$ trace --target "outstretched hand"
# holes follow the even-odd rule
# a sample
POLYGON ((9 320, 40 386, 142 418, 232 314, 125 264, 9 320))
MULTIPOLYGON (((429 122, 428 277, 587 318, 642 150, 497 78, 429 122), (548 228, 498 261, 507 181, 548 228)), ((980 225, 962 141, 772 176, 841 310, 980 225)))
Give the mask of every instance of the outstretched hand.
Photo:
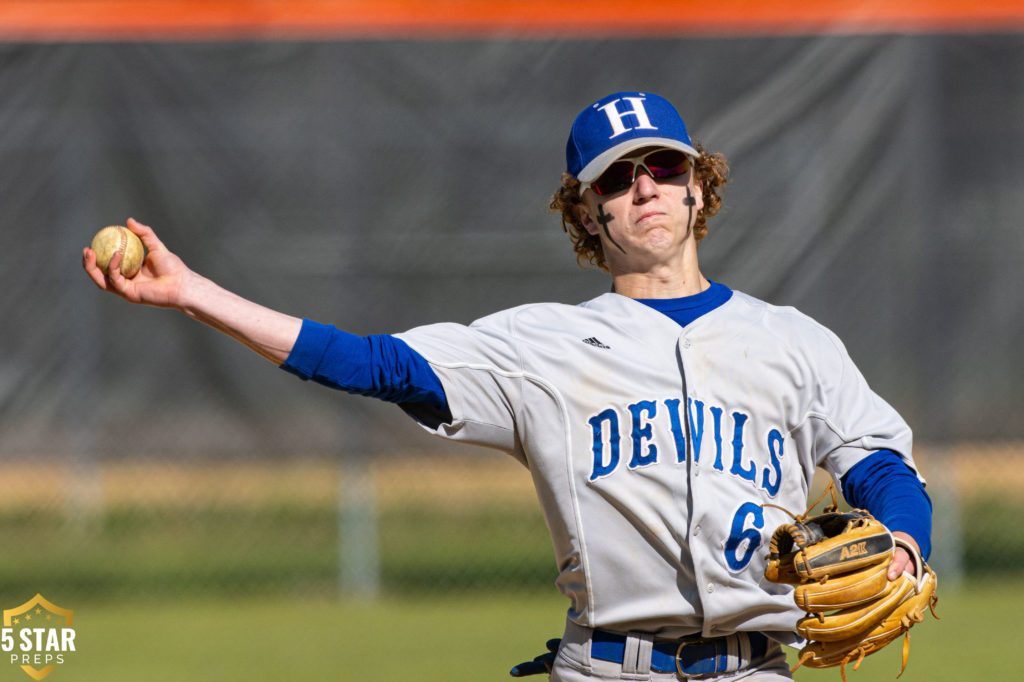
POLYGON ((117 254, 110 260, 107 275, 96 265, 96 253, 89 247, 83 248, 83 267, 88 275, 99 288, 119 296, 131 302, 161 307, 176 307, 183 282, 191 273, 180 258, 168 250, 149 227, 129 217, 126 227, 140 238, 147 251, 142 267, 136 276, 130 279, 124 277, 120 268, 123 255, 117 254))

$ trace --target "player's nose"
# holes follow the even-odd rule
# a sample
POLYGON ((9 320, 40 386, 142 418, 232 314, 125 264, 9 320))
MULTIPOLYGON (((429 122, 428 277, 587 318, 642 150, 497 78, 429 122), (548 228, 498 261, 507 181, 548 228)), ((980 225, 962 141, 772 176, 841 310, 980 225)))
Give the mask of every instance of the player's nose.
POLYGON ((645 200, 656 196, 660 191, 656 181, 644 168, 639 168, 633 185, 634 200, 645 200))

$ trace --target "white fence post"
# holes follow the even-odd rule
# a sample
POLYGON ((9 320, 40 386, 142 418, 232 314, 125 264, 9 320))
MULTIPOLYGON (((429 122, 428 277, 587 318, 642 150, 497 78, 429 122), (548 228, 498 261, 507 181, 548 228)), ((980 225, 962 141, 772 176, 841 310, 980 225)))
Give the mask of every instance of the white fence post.
POLYGON ((364 455, 341 456, 339 467, 339 585, 341 595, 366 600, 373 600, 378 596, 380 588, 380 577, 377 504, 375 484, 369 457, 364 455))
POLYGON ((932 541, 933 547, 929 563, 935 571, 941 588, 957 590, 963 582, 964 566, 964 551, 962 537, 962 511, 961 498, 951 446, 943 444, 928 448, 928 453, 926 477, 928 481, 927 489, 933 504, 933 526, 932 541))

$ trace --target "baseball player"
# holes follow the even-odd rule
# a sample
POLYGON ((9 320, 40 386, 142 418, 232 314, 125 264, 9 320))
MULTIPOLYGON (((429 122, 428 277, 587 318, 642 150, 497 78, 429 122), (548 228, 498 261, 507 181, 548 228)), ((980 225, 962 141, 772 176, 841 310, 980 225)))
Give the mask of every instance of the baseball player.
MULTIPOLYGON (((233 337, 288 372, 333 387, 394 402, 426 429, 444 438, 498 448, 529 468, 551 534, 558 569, 557 586, 569 601, 565 633, 548 644, 552 654, 513 669, 512 675, 546 672, 552 680, 791 679, 781 646, 801 643, 794 626, 801 614, 787 587, 764 579, 766 544, 774 528, 789 519, 781 509, 804 509, 814 470, 821 466, 834 478, 851 504, 868 510, 913 547, 929 554, 931 507, 911 453, 911 430, 892 408, 871 391, 836 335, 792 308, 776 307, 704 277, 698 264, 698 247, 721 204, 720 189, 728 177, 725 159, 693 142, 673 104, 650 92, 619 92, 596 101, 577 116, 569 133, 566 171, 551 206, 560 212, 579 258, 610 273, 612 291, 578 305, 534 304, 494 313, 467 326, 443 322, 392 335, 357 337, 330 326, 281 314, 236 296, 187 268, 147 226, 128 220, 149 251, 143 270, 133 280, 121 277, 117 256, 105 277, 88 247, 83 253, 84 268, 97 286, 131 301, 179 310, 233 337)), ((913 566, 901 548, 891 566, 890 579, 913 566)))

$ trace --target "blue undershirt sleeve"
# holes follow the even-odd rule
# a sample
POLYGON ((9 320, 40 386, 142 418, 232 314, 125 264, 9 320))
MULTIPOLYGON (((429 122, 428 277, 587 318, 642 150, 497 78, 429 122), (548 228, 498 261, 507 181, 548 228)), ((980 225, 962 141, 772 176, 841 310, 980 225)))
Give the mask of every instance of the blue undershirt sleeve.
POLYGON ((841 481, 844 497, 851 506, 867 510, 892 531, 901 531, 907 533, 917 541, 924 559, 930 557, 932 503, 918 477, 894 451, 882 450, 870 455, 855 465, 842 477, 841 481))
POLYGON ((398 404, 408 411, 416 412, 425 409, 434 414, 451 417, 443 386, 426 360, 403 341, 390 335, 357 336, 330 326, 304 319, 299 336, 289 356, 281 368, 305 380, 311 380, 329 387, 398 404))

